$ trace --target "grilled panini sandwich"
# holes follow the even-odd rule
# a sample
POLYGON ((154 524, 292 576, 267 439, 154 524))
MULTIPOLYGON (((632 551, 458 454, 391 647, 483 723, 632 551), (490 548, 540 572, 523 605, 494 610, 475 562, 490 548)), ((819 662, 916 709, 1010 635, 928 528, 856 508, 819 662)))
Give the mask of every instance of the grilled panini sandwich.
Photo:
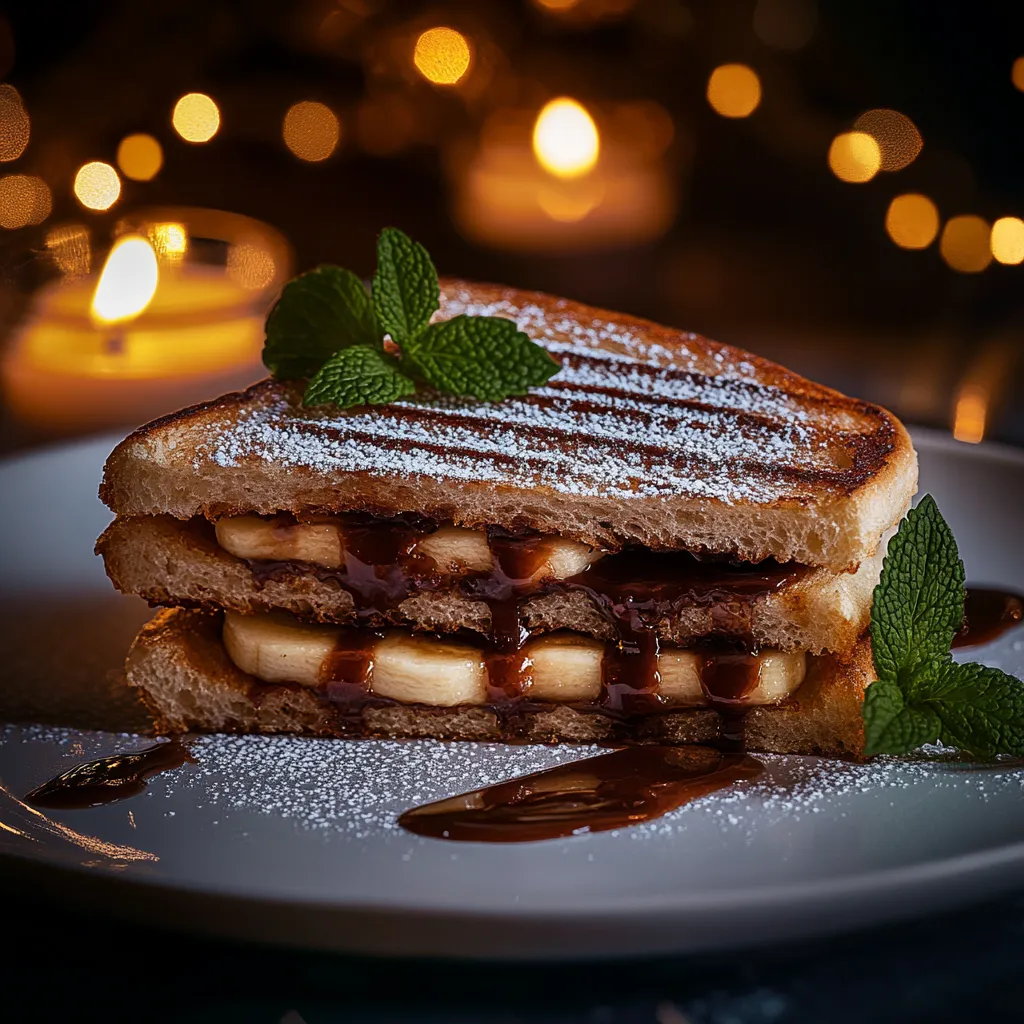
POLYGON ((886 540, 917 490, 916 457, 905 429, 891 413, 806 380, 750 353, 636 319, 535 293, 449 280, 443 283, 439 320, 463 314, 508 317, 562 364, 554 378, 523 397, 492 404, 428 393, 380 407, 304 408, 298 385, 269 381, 142 427, 118 446, 108 461, 100 495, 117 516, 97 544, 115 586, 162 607, 129 652, 128 680, 142 691, 160 730, 299 732, 321 735, 621 743, 742 741, 749 750, 856 755, 863 747, 860 704, 874 673, 866 630, 886 540))

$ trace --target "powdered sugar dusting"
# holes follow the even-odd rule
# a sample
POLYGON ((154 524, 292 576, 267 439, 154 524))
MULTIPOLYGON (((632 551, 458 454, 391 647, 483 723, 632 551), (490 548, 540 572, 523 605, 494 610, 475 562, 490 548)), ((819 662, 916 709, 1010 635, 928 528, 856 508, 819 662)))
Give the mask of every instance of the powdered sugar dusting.
MULTIPOLYGON (((398 815, 410 807, 608 751, 592 746, 516 746, 432 741, 338 741, 285 736, 208 735, 187 741, 198 763, 154 779, 143 798, 170 815, 183 799, 191 806, 213 812, 218 822, 237 809, 287 819, 304 830, 339 833, 355 839, 404 834, 397 824, 398 815)), ((756 755, 765 765, 765 774, 756 782, 735 784, 658 819, 617 833, 639 842, 688 829, 696 817, 747 842, 760 833, 849 808, 860 799, 955 790, 964 801, 983 801, 1008 793, 1024 798, 1024 769, 1018 761, 977 766, 957 759, 951 752, 932 747, 919 758, 880 758, 861 764, 811 757, 756 755)), ((66 762, 59 771, 79 761, 118 750, 138 749, 153 742, 147 738, 82 732, 60 728, 7 726, 0 734, 1 743, 45 744, 63 749, 66 762)))
POLYGON ((555 491, 575 497, 698 497, 726 502, 770 502, 811 497, 832 479, 841 487, 859 472, 857 444, 875 425, 851 405, 838 432, 834 404, 758 381, 758 368, 735 350, 703 341, 688 349, 685 334, 671 351, 636 327, 565 313, 510 299, 481 303, 458 291, 446 296, 441 314, 506 315, 563 361, 562 369, 549 383, 521 398, 490 404, 425 394, 412 401, 348 412, 303 409, 286 387, 269 387, 197 444, 196 464, 209 457, 222 468, 263 463, 329 473, 362 472, 386 477, 413 476, 555 491))

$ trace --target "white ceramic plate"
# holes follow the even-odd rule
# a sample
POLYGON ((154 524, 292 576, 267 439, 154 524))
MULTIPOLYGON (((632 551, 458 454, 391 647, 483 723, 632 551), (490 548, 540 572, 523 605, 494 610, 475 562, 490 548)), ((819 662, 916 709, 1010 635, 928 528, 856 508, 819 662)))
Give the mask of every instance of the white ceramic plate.
MULTIPOLYGON (((9 884, 27 879, 55 897, 84 901, 167 924, 283 943, 375 953, 541 959, 678 952, 791 940, 944 909, 1020 887, 1024 865, 1024 770, 918 761, 851 765, 810 758, 771 757, 765 778, 703 799, 646 826, 555 841, 513 845, 455 844, 415 837, 396 827, 397 814, 411 805, 594 752, 590 749, 225 737, 201 737, 194 748, 199 763, 153 779, 145 793, 108 807, 40 814, 18 799, 34 786, 84 758, 148 745, 146 737, 32 724, 0 730, 0 852, 9 884)), ((44 717, 85 722, 134 714, 113 673, 146 610, 140 602, 113 594, 91 549, 108 516, 94 496, 109 439, 58 448, 0 464, 0 541, 4 700, 22 713, 37 702, 44 717)), ((932 491, 955 530, 971 581, 1024 589, 1024 547, 1020 531, 1024 492, 1024 454, 989 446, 972 447, 918 431, 923 491, 932 491)), ((1024 675, 1024 629, 969 655, 1024 675)))

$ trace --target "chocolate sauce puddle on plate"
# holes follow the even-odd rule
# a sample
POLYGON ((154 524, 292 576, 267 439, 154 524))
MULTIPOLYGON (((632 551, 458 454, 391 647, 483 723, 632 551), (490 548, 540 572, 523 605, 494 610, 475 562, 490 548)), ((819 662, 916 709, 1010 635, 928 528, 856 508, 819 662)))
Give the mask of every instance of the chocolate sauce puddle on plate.
POLYGON ((964 625, 954 639, 952 646, 958 648, 983 645, 996 639, 1004 633, 1020 624, 1024 615, 1024 597, 1016 593, 993 588, 967 587, 965 605, 964 625))
POLYGON ((95 759, 75 766, 26 794, 25 801, 32 806, 50 809, 82 809, 111 803, 136 795, 144 790, 148 779, 155 775, 196 761, 187 748, 176 739, 134 752, 120 753, 95 759))
POLYGON ((756 779, 764 772, 760 762, 746 754, 721 752, 705 746, 674 747, 638 746, 580 760, 408 810, 399 819, 399 825, 420 836, 461 841, 492 842, 523 842, 565 837, 580 833, 615 829, 651 820, 700 797, 718 791, 735 782, 756 779))

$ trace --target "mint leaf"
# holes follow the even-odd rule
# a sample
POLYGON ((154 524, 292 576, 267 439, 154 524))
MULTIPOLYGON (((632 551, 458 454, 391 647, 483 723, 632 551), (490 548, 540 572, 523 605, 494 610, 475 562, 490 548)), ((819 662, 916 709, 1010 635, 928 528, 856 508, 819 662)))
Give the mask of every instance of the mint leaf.
POLYGON ((415 392, 415 383, 399 369, 395 361, 379 349, 368 345, 355 345, 341 350, 330 357, 310 381, 303 399, 304 406, 331 404, 343 409, 359 405, 388 403, 415 392))
POLYGON ((866 739, 865 752, 868 756, 879 754, 898 754, 907 752, 938 739, 941 731, 941 722, 931 709, 908 706, 898 685, 891 681, 876 681, 866 689, 863 710, 866 739))
POLYGON ((460 315, 452 319, 433 324, 417 337, 405 343, 403 352, 414 368, 434 387, 451 394, 471 397, 486 401, 498 401, 512 395, 524 394, 528 387, 544 384, 560 367, 544 348, 534 343, 509 319, 460 315))
POLYGON ((927 494, 915 509, 911 510, 888 547, 880 583, 875 591, 871 617, 871 633, 876 670, 881 680, 908 683, 918 664, 948 655, 954 635, 962 625, 964 604, 964 570, 953 535, 932 497, 927 494))
POLYGON ((998 754, 1024 755, 1024 683, 998 669, 975 663, 958 664, 949 659, 941 665, 937 678, 926 687, 919 687, 915 703, 931 711, 941 723, 941 742, 983 757, 992 757, 998 754))
POLYGON ((334 352, 349 345, 360 344, 381 346, 382 342, 371 299, 361 280, 353 273, 338 267, 325 265, 303 274, 287 283, 267 319, 263 362, 278 378, 291 379, 312 376, 334 352))
POLYGON ((1024 683, 1000 670, 973 663, 954 663, 949 647, 964 618, 964 571, 954 538, 933 498, 927 494, 901 525, 888 550, 872 607, 871 634, 874 660, 879 679, 866 688, 863 710, 866 754, 905 753, 937 740, 984 758, 1008 753, 1024 757, 1024 683))
POLYGON ((374 309, 383 331, 390 335, 395 343, 403 347, 412 340, 429 324, 432 314, 439 308, 440 296, 436 270, 425 248, 396 228, 385 228, 379 236, 377 250, 378 261, 372 289, 374 309))

